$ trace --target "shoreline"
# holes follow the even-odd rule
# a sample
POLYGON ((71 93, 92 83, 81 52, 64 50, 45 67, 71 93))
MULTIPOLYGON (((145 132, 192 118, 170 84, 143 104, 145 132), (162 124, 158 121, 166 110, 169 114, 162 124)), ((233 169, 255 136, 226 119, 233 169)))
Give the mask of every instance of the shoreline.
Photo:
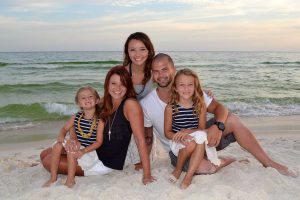
MULTIPOLYGON (((2 145, 7 144, 32 142, 53 139, 55 139, 60 129, 64 124, 67 120, 56 120, 58 121, 34 122, 33 125, 25 128, 4 130, 5 131, 0 131, 0 144, 2 145)), ((292 116, 287 116, 253 117, 240 117, 243 122, 252 130, 254 134, 279 134, 283 130, 290 132, 288 133, 300 132, 300 115, 290 115, 292 116)))

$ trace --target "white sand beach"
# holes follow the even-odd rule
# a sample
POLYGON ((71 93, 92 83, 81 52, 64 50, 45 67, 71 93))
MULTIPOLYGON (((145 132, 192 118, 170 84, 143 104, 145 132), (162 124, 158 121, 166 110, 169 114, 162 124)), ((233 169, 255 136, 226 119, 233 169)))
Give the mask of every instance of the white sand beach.
MULTIPOLYGON (((141 171, 135 171, 132 166, 128 166, 122 171, 115 171, 109 175, 88 177, 76 177, 77 185, 72 189, 66 188, 63 184, 67 176, 60 175, 57 183, 49 188, 42 188, 41 185, 49 178, 49 174, 40 163, 39 154, 42 150, 50 146, 53 140, 46 137, 44 140, 33 141, 18 138, 20 134, 35 135, 45 132, 53 132, 54 137, 64 122, 52 122, 21 130, 9 130, 0 132, 1 137, 8 143, 0 145, 0 199, 70 199, 155 199, 187 199, 224 200, 228 199, 235 200, 274 200, 281 199, 296 200, 300 199, 300 177, 294 178, 283 176, 273 169, 264 167, 251 155, 236 144, 232 144, 218 154, 222 156, 233 156, 238 160, 213 175, 207 175, 195 176, 191 185, 188 189, 182 190, 176 185, 170 184, 167 179, 172 170, 168 156, 161 148, 157 143, 156 154, 152 166, 152 174, 158 179, 154 183, 144 186, 141 181, 141 171), (9 136, 16 139, 9 142, 9 136), (21 143, 15 142, 19 140, 26 141, 21 143)), ((295 170, 300 172, 300 116, 286 116, 284 117, 269 117, 243 118, 244 122, 254 131, 257 138, 267 152, 271 157, 295 170)))

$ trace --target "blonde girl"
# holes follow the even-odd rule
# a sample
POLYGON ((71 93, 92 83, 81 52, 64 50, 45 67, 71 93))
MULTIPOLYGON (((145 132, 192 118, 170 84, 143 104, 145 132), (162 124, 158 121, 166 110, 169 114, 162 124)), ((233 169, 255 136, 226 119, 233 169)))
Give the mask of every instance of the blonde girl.
MULTIPOLYGON (((67 174, 67 179, 65 183, 66 187, 73 187, 75 184, 75 174, 80 175, 94 175, 101 174, 111 171, 105 168, 97 156, 96 149, 101 146, 103 139, 103 131, 104 125, 102 121, 98 119, 100 112, 100 105, 99 107, 100 98, 96 90, 89 86, 80 88, 76 93, 75 100, 80 109, 80 111, 73 115, 71 117, 62 128, 59 133, 57 140, 52 147, 50 170, 51 175, 49 180, 42 186, 46 187, 57 181, 58 168, 61 173, 67 174), (73 148, 72 152, 65 150, 66 144, 65 136, 70 130, 70 136, 73 141, 75 140, 78 147, 73 148), (67 161, 62 161, 65 165, 60 165, 60 161, 67 159, 67 161), (61 155, 67 153, 67 157, 61 155)), ((67 144, 70 148, 70 143, 67 144)))
POLYGON ((219 165, 220 161, 217 156, 215 148, 206 149, 208 148, 205 144, 207 141, 207 133, 204 131, 206 123, 206 106, 199 79, 196 73, 189 69, 183 69, 178 71, 174 79, 172 87, 172 93, 171 100, 165 109, 164 130, 166 138, 170 139, 170 146, 173 154, 178 157, 176 166, 169 179, 170 182, 174 183, 180 178, 185 161, 190 158, 188 170, 180 186, 183 190, 191 184, 192 178, 204 156, 205 148, 208 157, 214 164, 219 165))

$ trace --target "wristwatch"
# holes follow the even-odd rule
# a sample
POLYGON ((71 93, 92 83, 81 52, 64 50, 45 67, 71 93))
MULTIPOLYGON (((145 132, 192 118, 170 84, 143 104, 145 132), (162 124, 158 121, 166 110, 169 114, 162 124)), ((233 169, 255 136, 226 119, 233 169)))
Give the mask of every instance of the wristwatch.
POLYGON ((223 132, 225 130, 225 126, 223 122, 221 122, 215 121, 214 123, 218 128, 220 130, 223 132))

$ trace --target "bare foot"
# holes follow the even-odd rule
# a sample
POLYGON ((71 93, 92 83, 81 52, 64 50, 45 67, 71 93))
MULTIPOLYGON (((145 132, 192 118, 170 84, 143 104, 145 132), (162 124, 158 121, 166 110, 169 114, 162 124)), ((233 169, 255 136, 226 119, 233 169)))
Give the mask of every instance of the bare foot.
POLYGON ((181 171, 174 169, 174 170, 169 177, 169 179, 168 179, 170 183, 176 183, 180 176, 182 172, 183 171, 181 171))
POLYGON ((180 186, 181 189, 184 189, 188 188, 192 181, 192 177, 188 177, 186 175, 182 182, 180 186))
POLYGON ((297 171, 286 168, 288 167, 283 167, 281 168, 277 168, 277 169, 275 168, 279 173, 283 175, 288 176, 295 178, 298 177, 299 173, 297 171))
POLYGON ((235 161, 236 161, 236 159, 232 157, 220 157, 221 162, 222 163, 218 166, 213 165, 210 161, 205 160, 205 162, 201 162, 200 166, 196 172, 195 175, 202 175, 213 174, 220 170, 222 168, 230 164, 235 161))
POLYGON ((141 162, 139 163, 134 164, 135 166, 135 170, 138 171, 141 169, 143 169, 142 163, 141 162))
POLYGON ((43 187, 49 187, 57 181, 57 179, 54 180, 50 179, 49 180, 45 182, 42 186, 43 187))
POLYGON ((65 182, 67 183, 63 184, 69 188, 73 188, 76 183, 75 181, 67 181, 65 182))

